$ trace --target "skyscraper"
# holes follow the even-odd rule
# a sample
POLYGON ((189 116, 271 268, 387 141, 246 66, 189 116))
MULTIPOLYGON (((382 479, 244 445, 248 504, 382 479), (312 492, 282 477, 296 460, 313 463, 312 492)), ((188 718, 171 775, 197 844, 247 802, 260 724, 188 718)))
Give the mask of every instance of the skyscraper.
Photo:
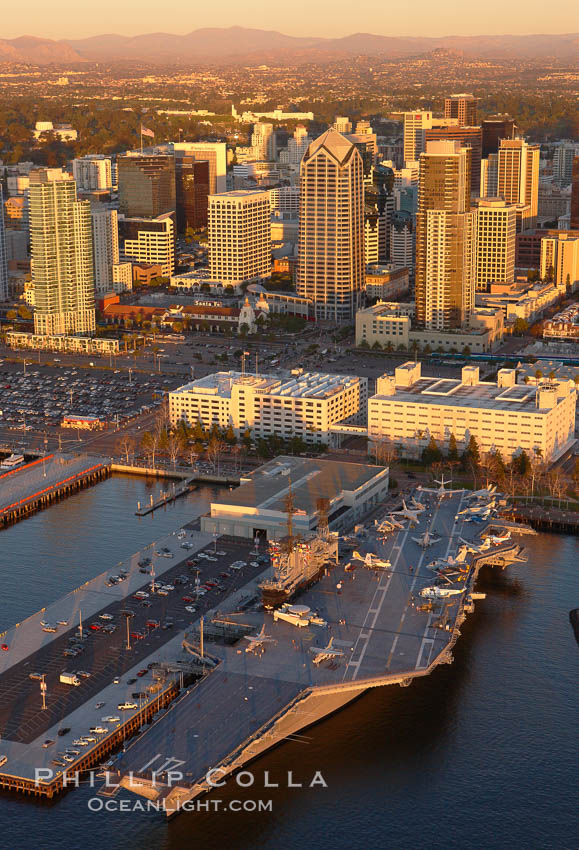
POLYGON ((406 210, 397 210, 392 214, 390 228, 390 257, 391 263, 397 267, 406 267, 413 271, 414 268, 415 246, 415 233, 413 216, 411 212, 406 210))
POLYGON ((529 207, 525 229, 535 226, 538 208, 539 168, 540 149, 539 145, 530 145, 522 138, 502 139, 499 146, 498 159, 497 194, 510 204, 521 204, 529 207))
POLYGON ((485 158, 492 154, 497 153, 501 139, 514 139, 517 131, 517 127, 514 120, 509 115, 503 114, 499 114, 485 119, 481 122, 482 138, 482 156, 485 158))
POLYGON ((572 172, 572 185, 571 202, 570 225, 571 229, 579 229, 579 156, 575 156, 573 161, 572 172))
POLYGON ((453 94, 445 99, 445 118, 457 118, 460 126, 474 127, 477 123, 477 99, 471 94, 453 94))
POLYGON ((254 125, 251 140, 251 145, 254 149, 256 159, 270 161, 275 159, 275 144, 274 129, 272 123, 263 122, 259 122, 254 125))
POLYGON ((205 160, 209 162, 209 194, 224 193, 227 188, 227 155, 225 142, 178 142, 167 147, 176 154, 180 153, 198 160, 205 160))
POLYGON ((143 154, 135 152, 129 152, 117 158, 119 194, 119 212, 128 217, 138 217, 155 218, 166 213, 174 212, 176 208, 174 156, 167 154, 143 154))
POLYGON ((403 113, 403 153, 404 163, 406 163, 418 161, 420 153, 424 150, 424 138, 423 131, 432 127, 432 112, 422 111, 415 111, 403 113))
POLYGON ((488 157, 481 160, 480 175, 480 197, 496 197, 498 194, 498 153, 488 154, 488 157))
POLYGON ((263 191, 240 190, 210 196, 208 221, 210 272, 212 279, 221 281, 226 284, 236 286, 244 282, 267 278, 271 276, 271 236, 269 192, 263 191))
POLYGON ((0 301, 7 301, 8 293, 8 282, 7 259, 5 234, 4 223, 4 207, 2 186, 0 186, 0 301))
POLYGON ((118 215, 115 209, 99 209, 93 207, 91 214, 92 224, 93 252, 95 291, 99 295, 110 291, 113 287, 113 266, 119 262, 118 223, 118 215))
POLYGON ((290 165, 299 166, 302 158, 311 140, 308 134, 306 127, 300 124, 296 128, 292 137, 288 139, 287 147, 279 152, 279 159, 280 163, 286 163, 290 165))
POLYGON ((550 235, 541 239, 541 247, 540 270, 542 280, 551 279, 556 286, 565 291, 573 292, 579 282, 579 237, 573 236, 567 233, 562 232, 555 235, 550 235))
POLYGON ((195 230, 207 227, 207 218, 210 175, 209 162, 205 160, 199 160, 178 150, 175 155, 176 209, 177 233, 184 233, 189 227, 195 230))
POLYGON ((575 157, 579 156, 579 144, 571 142, 564 142, 555 148, 553 162, 553 178, 554 182, 563 187, 570 185, 572 183, 573 163, 575 157))
POLYGON ((476 212, 470 210, 470 149, 461 147, 459 141, 439 141, 428 143, 426 152, 421 154, 417 221, 415 286, 417 322, 427 328, 443 330, 460 327, 467 322, 474 307, 474 289, 476 262, 476 212))
POLYGON ((35 292, 35 333, 47 335, 77 333, 93 333, 95 329, 94 281, 90 202, 77 200, 77 191, 74 179, 60 169, 43 169, 31 170, 29 191, 30 211, 30 238, 32 261, 32 276, 35 292))
POLYGON ((175 231, 174 214, 167 213, 154 219, 144 218, 126 218, 119 215, 119 252, 124 262, 128 261, 150 265, 156 265, 160 267, 162 276, 169 277, 174 273, 175 263, 175 231))
POLYGON ((332 127, 311 143, 302 160, 300 172, 300 211, 297 292, 313 300, 316 318, 342 323, 352 320, 360 303, 364 280, 364 180, 362 158, 354 145, 332 127))
POLYGON ((470 126, 434 126, 423 131, 425 148, 429 141, 446 140, 456 140, 460 142, 461 146, 471 148, 471 192, 474 196, 478 196, 480 191, 481 158, 482 150, 482 132, 480 127, 470 126))
POLYGON ((516 205, 508 204, 500 198, 481 198, 478 203, 477 218, 477 246, 476 291, 487 291, 491 282, 510 282, 514 281, 516 232, 516 205))
POLYGON ((104 190, 111 189, 112 185, 112 166, 111 159, 102 155, 87 155, 73 160, 73 176, 77 185, 77 191, 85 191, 104 190))

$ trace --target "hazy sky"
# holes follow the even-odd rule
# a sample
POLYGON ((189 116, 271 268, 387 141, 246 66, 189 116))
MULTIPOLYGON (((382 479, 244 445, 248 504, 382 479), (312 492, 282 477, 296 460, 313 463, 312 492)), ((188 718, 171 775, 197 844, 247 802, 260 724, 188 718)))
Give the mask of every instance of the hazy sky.
POLYGON ((154 32, 186 33, 199 28, 237 25, 262 29, 273 29, 292 35, 337 37, 357 32, 366 32, 385 35, 469 35, 574 32, 579 31, 579 9, 576 0, 560 0, 555 4, 556 13, 542 0, 496 0, 473 3, 463 0, 417 0, 412 3, 388 0, 313 0, 292 0, 288 3, 277 0, 221 0, 215 3, 193 3, 189 0, 174 0, 166 5, 154 0, 101 0, 95 5, 72 0, 28 0, 24 3, 8 2, 0 19, 0 38, 13 38, 24 34, 57 38, 77 38, 106 33, 133 35, 154 32))

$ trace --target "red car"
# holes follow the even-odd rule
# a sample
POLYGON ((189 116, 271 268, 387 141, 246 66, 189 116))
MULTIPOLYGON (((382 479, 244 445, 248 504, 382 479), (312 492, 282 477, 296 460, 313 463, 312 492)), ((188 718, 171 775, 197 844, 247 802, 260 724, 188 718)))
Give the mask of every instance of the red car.
POLYGON ((160 625, 159 621, 152 619, 151 619, 146 622, 147 627, 152 628, 158 628, 160 625))
POLYGON ((137 672, 137 676, 139 677, 143 677, 144 676, 149 672, 148 669, 144 668, 137 672))
POLYGON ((192 597, 188 596, 184 596, 183 598, 182 596, 182 601, 189 603, 193 602, 194 600, 192 597))
POLYGON ((142 632, 139 631, 131 633, 131 638, 134 640, 139 640, 144 639, 145 636, 142 632))
POLYGON ((217 587, 217 583, 213 581, 207 581, 205 582, 206 586, 214 588, 215 587, 217 587))
POLYGON ((102 630, 103 627, 98 623, 94 623, 90 625, 90 629, 95 631, 99 631, 102 630))
POLYGON ((9 646, 5 643, 1 645, 2 652, 3 651, 9 651, 9 646))

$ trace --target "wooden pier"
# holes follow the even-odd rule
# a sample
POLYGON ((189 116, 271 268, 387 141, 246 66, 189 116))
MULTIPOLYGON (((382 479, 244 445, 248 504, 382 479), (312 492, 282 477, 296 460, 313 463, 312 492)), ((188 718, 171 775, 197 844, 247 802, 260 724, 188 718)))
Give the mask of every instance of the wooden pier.
POLYGON ((0 528, 15 523, 50 505, 110 476, 110 463, 99 458, 61 455, 49 455, 14 471, 0 478, 0 528))
POLYGON ((151 493, 149 504, 142 506, 139 501, 135 516, 145 516, 166 505, 174 501, 189 492, 194 479, 190 478, 177 485, 173 481, 167 490, 161 490, 159 498, 156 501, 151 493))

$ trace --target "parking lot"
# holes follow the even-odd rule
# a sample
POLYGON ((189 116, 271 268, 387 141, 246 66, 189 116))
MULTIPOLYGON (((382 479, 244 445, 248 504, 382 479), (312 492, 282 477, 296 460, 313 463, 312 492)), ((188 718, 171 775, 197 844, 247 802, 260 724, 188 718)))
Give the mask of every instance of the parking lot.
MULTIPOLYGON (((7 670, 0 678, 0 736, 5 740, 30 743, 55 724, 68 729, 67 716, 89 700, 98 701, 98 693, 118 679, 120 703, 128 697, 139 703, 150 695, 147 689, 153 681, 153 669, 143 663, 139 678, 125 682, 124 673, 146 658, 227 596, 244 585, 264 569, 265 565, 254 560, 250 543, 229 543, 220 538, 217 546, 211 545, 204 548, 205 557, 190 554, 186 548, 189 538, 188 533, 172 538, 170 544, 151 554, 152 562, 165 564, 164 555, 172 553, 175 564, 159 578, 155 578, 156 592, 152 592, 150 565, 142 557, 140 569, 143 580, 140 591, 105 607, 83 624, 83 639, 79 640, 78 625, 64 621, 51 623, 43 627, 58 635, 41 648, 7 670), (80 687, 60 682, 60 674, 64 672, 82 674, 80 687), (38 679, 43 673, 47 687, 47 709, 40 712, 41 699, 38 679), (127 620, 122 611, 129 612, 130 651, 127 650, 127 620), (240 570, 230 566, 241 559, 245 565, 240 570), (207 588, 200 593, 195 590, 203 585, 207 588)), ((124 585, 124 572, 117 568, 108 575, 107 582, 124 585)), ((119 713, 116 702, 102 705, 102 716, 119 713)), ((88 729, 72 729, 71 735, 84 735, 88 729)))
POLYGON ((126 422, 158 405, 164 392, 175 385, 174 379, 146 375, 84 369, 46 367, 28 368, 26 372, 4 364, 0 370, 0 426, 26 431, 60 427, 63 416, 70 415, 99 417, 105 424, 126 422))

